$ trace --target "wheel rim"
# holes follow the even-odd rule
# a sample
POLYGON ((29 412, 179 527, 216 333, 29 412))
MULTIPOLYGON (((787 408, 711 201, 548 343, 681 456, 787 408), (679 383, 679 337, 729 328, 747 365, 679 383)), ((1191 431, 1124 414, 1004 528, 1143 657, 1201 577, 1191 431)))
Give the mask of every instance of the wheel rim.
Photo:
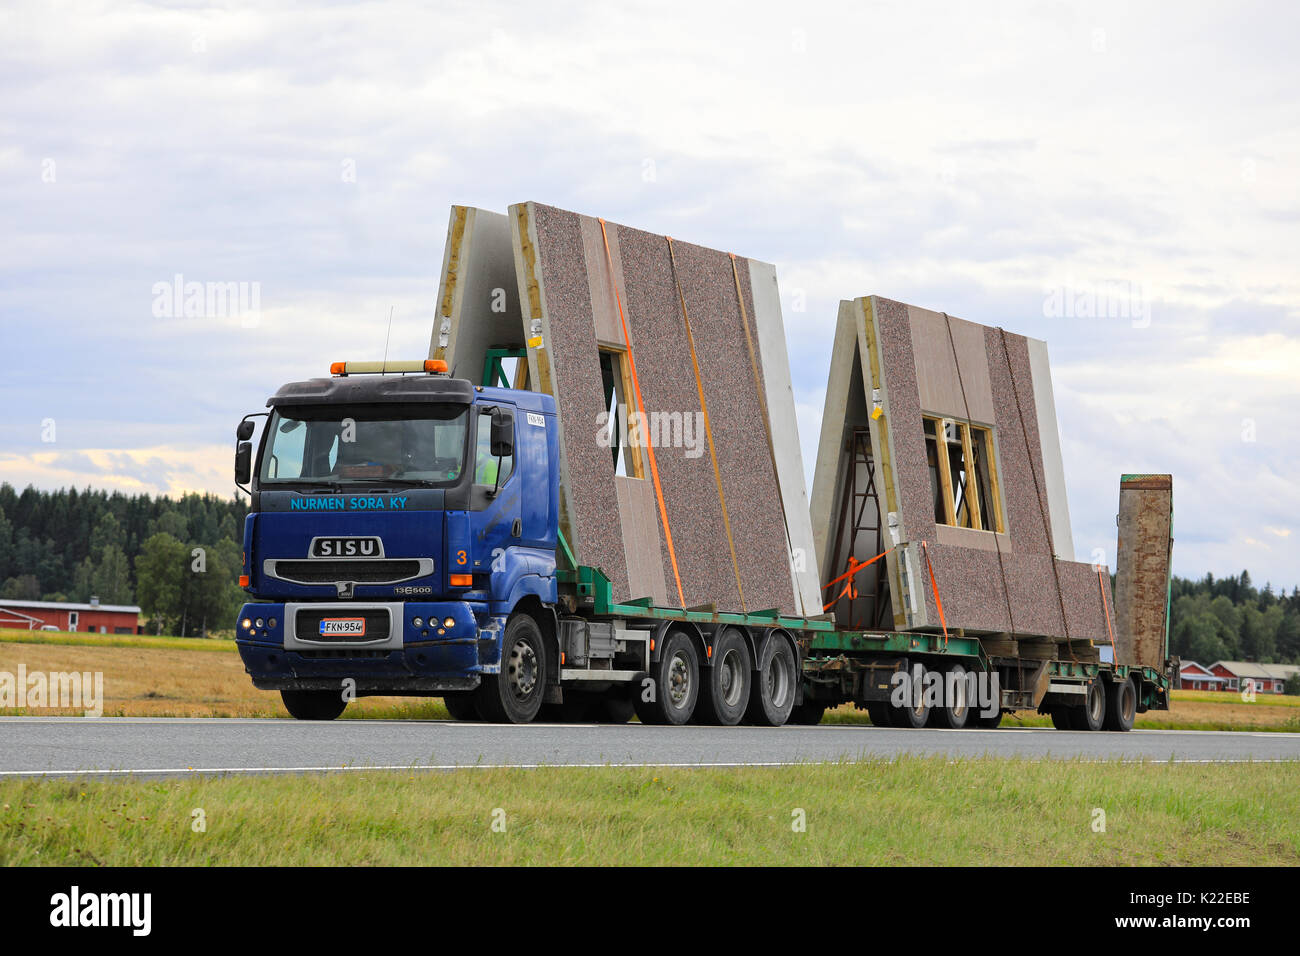
POLYGON ((507 672, 510 689, 516 701, 524 702, 531 696, 537 685, 538 671, 536 651, 529 642, 520 640, 512 647, 507 672))
POLYGON ((1090 689, 1088 704, 1089 713, 1091 720, 1095 723, 1103 718, 1104 696, 1100 684, 1094 684, 1090 689))
POLYGON ((953 700, 949 709, 950 713, 959 720, 964 716, 968 708, 966 676, 964 669, 957 667, 953 672, 955 679, 953 683, 953 700))
POLYGON ((1125 722, 1130 722, 1134 720, 1136 709, 1136 692, 1133 688, 1133 684, 1125 684, 1126 690, 1121 699, 1121 709, 1123 718, 1125 722))
POLYGON ((719 675, 722 694, 722 698, 728 706, 736 706, 741 700, 744 688, 743 662, 738 650, 732 648, 725 653, 721 662, 719 675))
POLYGON ((668 682, 667 689, 669 700, 673 707, 679 709, 685 705, 691 689, 691 675, 689 662, 683 652, 679 651, 673 655, 667 672, 668 682))
POLYGON ((791 689, 791 679, 784 659, 781 655, 774 653, 771 657, 765 678, 768 699, 773 706, 779 708, 784 706, 791 689))

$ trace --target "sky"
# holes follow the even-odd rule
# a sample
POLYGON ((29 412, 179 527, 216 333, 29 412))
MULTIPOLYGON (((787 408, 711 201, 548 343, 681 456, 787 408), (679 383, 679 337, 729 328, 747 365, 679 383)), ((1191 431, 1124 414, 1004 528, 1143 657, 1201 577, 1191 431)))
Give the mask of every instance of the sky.
POLYGON ((805 468, 811 479, 838 300, 879 294, 1048 341, 1077 559, 1113 558, 1119 475, 1130 471, 1174 474, 1176 574, 1239 574, 1289 590, 1300 583, 1300 426, 1300 68, 1293 50, 1300 10, 1289 4, 990 2, 508 4, 289 4, 5 3, 0 24, 0 482, 172 494, 201 489, 229 496, 235 424, 284 382, 324 374, 332 360, 382 358, 391 310, 391 358, 427 355, 450 204, 499 210, 532 199, 776 264, 780 282, 805 468), (244 292, 249 308, 177 309, 172 289, 192 282, 244 292))

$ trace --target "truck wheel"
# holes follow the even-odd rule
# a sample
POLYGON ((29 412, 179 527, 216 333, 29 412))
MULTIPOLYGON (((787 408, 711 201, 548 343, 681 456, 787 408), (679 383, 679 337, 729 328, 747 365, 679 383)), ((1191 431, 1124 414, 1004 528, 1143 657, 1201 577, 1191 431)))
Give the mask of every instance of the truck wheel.
POLYGON ((792 724, 807 726, 820 724, 827 708, 824 702, 806 700, 793 708, 789 721, 792 724))
POLYGON ((1072 717, 1072 708, 1062 707, 1055 707, 1050 712, 1051 719, 1054 728, 1060 730, 1067 730, 1074 729, 1074 723, 1072 717))
POLYGON ((969 721, 972 713, 968 696, 967 671, 962 664, 953 664, 945 674, 944 687, 946 696, 949 685, 948 675, 952 675, 953 700, 946 702, 947 706, 931 708, 927 724, 931 727, 954 729, 963 729, 969 721))
POLYGON ((458 721, 476 721, 480 719, 475 702, 475 691, 449 692, 443 698, 444 705, 452 719, 458 721))
POLYGON ((292 717, 301 720, 332 720, 341 715, 347 704, 341 691, 293 690, 281 690, 282 701, 292 717))
POLYGON ((976 728, 981 729, 995 729, 1000 726, 1003 717, 1003 713, 1000 709, 995 716, 985 716, 981 713, 977 711, 973 712, 970 723, 976 728))
POLYGON ((891 707, 887 702, 879 701, 872 701, 867 703, 867 711, 873 725, 880 727, 889 727, 893 725, 890 715, 891 707))
POLYGON ((1124 732, 1131 730, 1135 722, 1137 695, 1133 681, 1123 680, 1112 684, 1107 695, 1107 703, 1104 724, 1105 730, 1124 732))
POLYGON ((1098 677, 1087 688, 1085 699, 1083 706, 1072 708, 1071 713, 1072 726, 1074 730, 1089 731, 1096 731, 1102 728, 1105 720, 1107 695, 1104 682, 1098 677))
POLYGON ((653 700, 645 701, 643 692, 634 699, 635 710, 642 723, 680 725, 689 721, 695 709, 699 695, 700 681, 699 654, 693 641, 682 631, 670 631, 664 639, 659 660, 652 663, 650 674, 654 693, 653 700))
POLYGON ((695 716, 702 723, 728 726, 738 724, 743 717, 749 704, 752 669, 751 657, 744 638, 734 628, 721 631, 713 646, 712 665, 701 675, 700 694, 695 716))
POLYGON ((511 616, 503 636, 500 674, 484 675, 476 696, 479 712, 486 720, 503 723, 528 723, 537 716, 543 701, 546 679, 546 653, 542 633, 536 621, 529 615, 521 613, 511 616))
POLYGON ((911 670, 913 681, 908 685, 912 696, 907 706, 899 707, 890 704, 889 717, 892 726, 907 729, 917 729, 925 727, 930 717, 931 708, 925 700, 924 687, 925 676, 931 671, 920 665, 914 665, 911 670))
POLYGON ((745 715, 750 722, 767 726, 780 726, 787 722, 793 709, 798 677, 794 652, 789 643, 778 634, 770 634, 760 650, 757 676, 750 693, 750 702, 745 715))

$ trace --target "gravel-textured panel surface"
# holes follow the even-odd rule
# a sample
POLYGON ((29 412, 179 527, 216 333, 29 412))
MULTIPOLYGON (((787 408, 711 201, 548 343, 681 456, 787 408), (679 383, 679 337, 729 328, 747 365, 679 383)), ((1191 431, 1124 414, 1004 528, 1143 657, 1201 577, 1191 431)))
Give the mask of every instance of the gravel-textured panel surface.
MULTIPOLYGON (((987 327, 984 333, 1007 530, 1011 543, 999 562, 997 552, 936 543, 931 483, 926 457, 915 354, 907 306, 878 297, 874 302, 887 403, 893 468, 906 540, 928 540, 930 558, 949 627, 983 631, 1007 631, 1063 637, 1080 638, 1103 639, 1107 631, 1095 575, 1089 565, 1057 561, 1061 585, 1059 598, 1044 515, 1047 504, 1027 339, 1007 333, 1005 349, 1000 330, 987 327)), ((938 609, 925 568, 921 589, 931 625, 938 625, 938 609)))
MULTIPOLYGON (((654 451, 687 605, 715 603, 723 610, 742 608, 710 454, 698 414, 701 406, 665 237, 608 223, 645 413, 670 415, 675 429, 654 451)), ((616 301, 608 293, 608 266, 591 219, 535 204, 539 269, 543 277, 557 403, 565 426, 566 489, 578 560, 601 567, 614 583, 615 598, 640 597, 629 592, 626 532, 620 517, 609 450, 596 442, 596 420, 603 407, 596 329, 603 329, 607 341, 618 326, 616 301)), ((680 278, 690 314, 747 609, 795 609, 777 481, 773 471, 743 329, 730 260, 727 254, 675 241, 680 278)), ((678 593, 666 543, 661 533, 663 577, 673 604, 678 593)), ((756 336, 747 264, 741 259, 739 271, 751 333, 756 336)))
POLYGON ((934 540, 935 524, 933 516, 929 470, 927 465, 922 416, 907 305, 877 296, 874 300, 882 376, 887 396, 887 415, 892 467, 899 505, 903 537, 907 540, 934 540))
POLYGON ((616 598, 630 597, 611 451, 597 442, 597 422, 604 402, 587 267, 578 215, 535 203, 538 267, 543 275, 551 361, 563 443, 565 479, 561 494, 565 494, 574 538, 570 543, 579 561, 601 569, 612 582, 616 598))
MULTIPOLYGON (((746 605, 751 610, 778 607, 791 612, 795 610, 778 482, 772 467, 758 390, 763 379, 756 386, 728 255, 675 240, 678 271, 691 322, 726 505, 731 523, 746 605)), ((750 337, 757 341, 747 263, 740 259, 738 268, 750 337)), ((730 566, 730 551, 721 540, 718 549, 724 565, 730 566)))

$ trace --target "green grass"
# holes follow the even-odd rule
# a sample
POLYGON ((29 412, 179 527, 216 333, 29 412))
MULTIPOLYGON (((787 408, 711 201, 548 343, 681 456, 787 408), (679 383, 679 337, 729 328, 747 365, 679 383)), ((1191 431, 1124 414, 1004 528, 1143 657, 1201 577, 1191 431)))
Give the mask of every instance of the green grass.
POLYGON ((358 773, 129 782, 11 779, 0 781, 0 863, 113 865, 418 864, 688 864, 1159 865, 1300 864, 1300 763, 1214 765, 910 758, 769 769, 468 769, 454 772, 358 773), (1105 810, 1105 832, 1094 832, 1095 809, 1105 810), (202 810, 206 832, 193 832, 194 810, 202 810), (505 833, 491 829, 496 810, 504 811, 505 833), (805 813, 806 833, 792 830, 798 809, 805 813))
POLYGON ((236 644, 232 638, 191 638, 144 635, 115 635, 86 633, 54 632, 20 629, 0 629, 0 642, 11 643, 64 646, 115 647, 123 648, 236 652, 236 644))

